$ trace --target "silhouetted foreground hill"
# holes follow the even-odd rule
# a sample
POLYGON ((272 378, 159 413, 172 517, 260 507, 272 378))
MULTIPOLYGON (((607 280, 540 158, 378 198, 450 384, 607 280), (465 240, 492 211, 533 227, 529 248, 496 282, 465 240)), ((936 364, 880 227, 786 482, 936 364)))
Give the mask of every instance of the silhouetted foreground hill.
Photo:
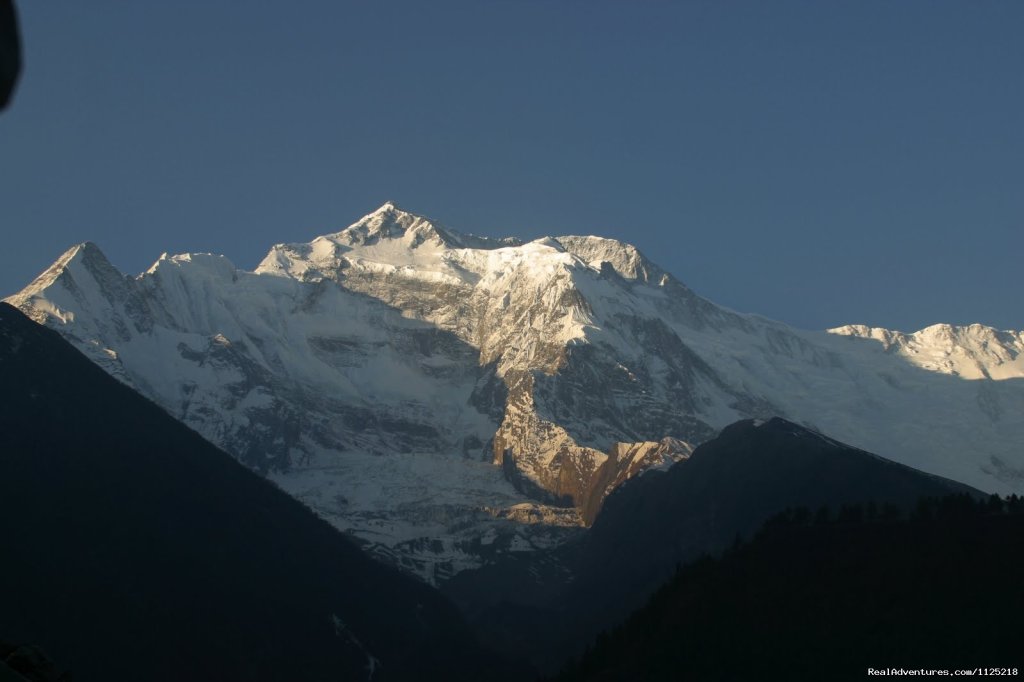
POLYGON ((276 680, 465 680, 502 679, 506 669, 480 649, 457 611, 436 591, 374 561, 294 499, 251 472, 95 366, 54 333, 34 323, 6 303, 0 306, 0 640, 37 645, 77 680, 276 680))
POLYGON ((30 645, 12 645, 0 640, 0 682, 73 682, 73 677, 69 671, 62 670, 41 651, 38 647, 30 645))
POLYGON ((702 559, 683 568, 623 625, 601 636, 579 663, 571 666, 557 678, 559 682, 780 679, 793 680, 864 680, 869 668, 937 669, 1008 668, 1024 672, 1024 651, 1019 634, 1024 598, 1019 569, 1024 561, 1024 521, 1020 500, 1015 500, 1015 514, 966 497, 952 497, 926 506, 927 513, 906 521, 870 517, 862 507, 848 508, 837 521, 823 522, 804 509, 770 525, 751 542, 728 552, 720 559, 702 559))
POLYGON ((553 670, 600 631, 622 621, 671 576, 677 564, 730 547, 738 536, 749 537, 770 517, 787 507, 803 506, 813 509, 869 502, 898 509, 912 507, 920 497, 962 493, 981 495, 969 487, 924 473, 843 444, 778 417, 765 422, 739 421, 665 472, 647 472, 611 494, 592 528, 578 544, 547 554, 537 554, 456 576, 444 589, 461 604, 486 643, 507 651, 523 652, 545 669, 553 670))

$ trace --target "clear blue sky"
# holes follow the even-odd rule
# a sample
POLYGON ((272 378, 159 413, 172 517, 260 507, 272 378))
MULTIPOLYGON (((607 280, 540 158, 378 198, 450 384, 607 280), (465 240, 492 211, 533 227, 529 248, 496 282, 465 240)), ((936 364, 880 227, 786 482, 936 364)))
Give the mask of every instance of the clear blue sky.
POLYGON ((158 0, 22 0, 19 4, 27 63, 12 109, 0 116, 0 293, 14 293, 71 244, 92 239, 125 272, 141 272, 163 252, 212 251, 252 269, 273 242, 302 241, 343 227, 389 199, 459 230, 491 235, 596 234, 626 239, 712 301, 810 329, 860 322, 909 330, 941 321, 1024 329, 1024 1, 603 2, 599 1, 409 2, 158 0))

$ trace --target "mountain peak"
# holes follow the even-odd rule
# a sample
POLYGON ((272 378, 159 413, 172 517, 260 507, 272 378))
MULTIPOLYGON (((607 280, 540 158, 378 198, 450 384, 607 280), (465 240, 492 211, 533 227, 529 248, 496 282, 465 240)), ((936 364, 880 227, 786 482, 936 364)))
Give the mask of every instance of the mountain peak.
POLYGON ((339 232, 325 236, 327 240, 344 243, 349 246, 371 246, 383 240, 400 241, 410 248, 416 248, 428 241, 441 248, 455 249, 477 249, 488 250, 523 245, 522 239, 510 237, 503 238, 485 237, 456 231, 426 216, 403 209, 389 199, 378 208, 339 232))
POLYGON ((379 216, 396 215, 402 216, 403 215, 415 215, 398 206, 395 202, 389 199, 377 208, 364 216, 357 224, 370 218, 379 216))
POLYGON ((339 238, 351 245, 358 244, 371 245, 381 240, 399 240, 407 242, 409 247, 415 247, 427 241, 432 241, 440 245, 451 247, 460 247, 460 241, 455 233, 450 232, 424 216, 406 211, 398 207, 394 202, 389 200, 375 210, 332 237, 339 238))
POLYGON ((85 241, 69 248, 49 267, 41 273, 25 288, 10 298, 15 299, 20 298, 25 299, 41 292, 49 287, 67 272, 71 272, 82 268, 95 276, 100 273, 117 272, 97 245, 90 241, 85 241))
POLYGON ((721 434, 737 432, 786 435, 798 437, 806 437, 819 439, 831 444, 839 445, 810 426, 800 424, 779 416, 773 416, 766 419, 747 419, 738 421, 724 428, 721 434))
POLYGON ((66 250, 54 263, 50 269, 62 269, 66 268, 77 260, 86 261, 100 260, 104 262, 108 262, 106 257, 96 244, 90 241, 86 241, 75 245, 66 250))
POLYGON ((635 246, 618 240, 593 236, 561 236, 556 239, 566 250, 593 267, 600 269, 602 263, 608 263, 619 275, 628 280, 636 280, 649 283, 662 284, 667 273, 644 256, 635 246))
POLYGON ((98 253, 102 254, 102 252, 94 242, 90 241, 85 241, 70 248, 66 253, 72 254, 82 253, 98 253))

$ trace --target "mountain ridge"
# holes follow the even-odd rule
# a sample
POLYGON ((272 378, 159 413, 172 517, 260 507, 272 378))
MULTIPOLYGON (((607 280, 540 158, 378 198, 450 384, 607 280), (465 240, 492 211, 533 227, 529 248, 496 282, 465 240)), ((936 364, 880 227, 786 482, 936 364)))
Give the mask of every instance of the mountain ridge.
POLYGON ((1020 333, 975 326, 908 335, 853 326, 822 332, 800 331, 762 317, 728 310, 697 295, 630 245, 598 237, 557 237, 524 242, 466 236, 389 203, 345 228, 303 244, 275 245, 253 273, 237 268, 223 257, 198 254, 164 256, 138 277, 125 277, 106 263, 71 259, 67 281, 38 279, 8 301, 65 336, 97 363, 328 517, 433 580, 487 560, 476 536, 497 522, 500 552, 550 545, 594 518, 608 492, 646 468, 669 466, 736 419, 784 416, 871 451, 996 493, 1024 490, 1024 459, 1016 445, 1024 439, 1024 342, 1020 333), (547 519, 531 528, 503 522, 512 518, 547 519), (360 492, 356 480, 374 482, 360 492))

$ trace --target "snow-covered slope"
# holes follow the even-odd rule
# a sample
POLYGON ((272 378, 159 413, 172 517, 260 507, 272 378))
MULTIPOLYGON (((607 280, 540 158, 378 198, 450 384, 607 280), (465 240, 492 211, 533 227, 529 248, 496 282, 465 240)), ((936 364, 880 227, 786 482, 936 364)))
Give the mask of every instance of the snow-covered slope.
POLYGON ((330 282, 308 283, 238 271, 227 259, 201 254, 163 257, 136 279, 118 274, 93 244, 74 246, 27 289, 10 300, 39 321, 55 327, 98 364, 255 469, 262 471, 337 525, 374 544, 374 550, 431 579, 477 564, 489 552, 549 545, 580 523, 574 509, 547 509, 516 490, 491 463, 487 444, 500 423, 500 404, 493 402, 485 370, 478 366, 478 353, 455 337, 363 295, 352 293, 330 282))
POLYGON ((702 299, 627 244, 597 237, 556 237, 524 242, 464 236, 388 203, 348 228, 305 244, 275 245, 254 272, 240 271, 224 258, 202 254, 166 257, 138 277, 124 277, 90 244, 74 247, 11 301, 39 322, 57 329, 103 367, 342 526, 348 528, 430 578, 477 564, 489 553, 558 542, 562 528, 593 518, 606 492, 641 470, 687 457, 693 446, 739 418, 783 416, 892 459, 993 492, 1024 491, 1024 338, 982 326, 932 327, 912 335, 860 327, 806 333, 757 316, 734 313, 702 299))
POLYGON ((1002 380, 1024 378, 1024 332, 1001 331, 978 324, 960 327, 943 324, 937 324, 911 334, 860 325, 849 325, 829 330, 834 334, 870 339, 880 343, 886 352, 895 353, 917 367, 970 380, 987 379, 1002 380))

